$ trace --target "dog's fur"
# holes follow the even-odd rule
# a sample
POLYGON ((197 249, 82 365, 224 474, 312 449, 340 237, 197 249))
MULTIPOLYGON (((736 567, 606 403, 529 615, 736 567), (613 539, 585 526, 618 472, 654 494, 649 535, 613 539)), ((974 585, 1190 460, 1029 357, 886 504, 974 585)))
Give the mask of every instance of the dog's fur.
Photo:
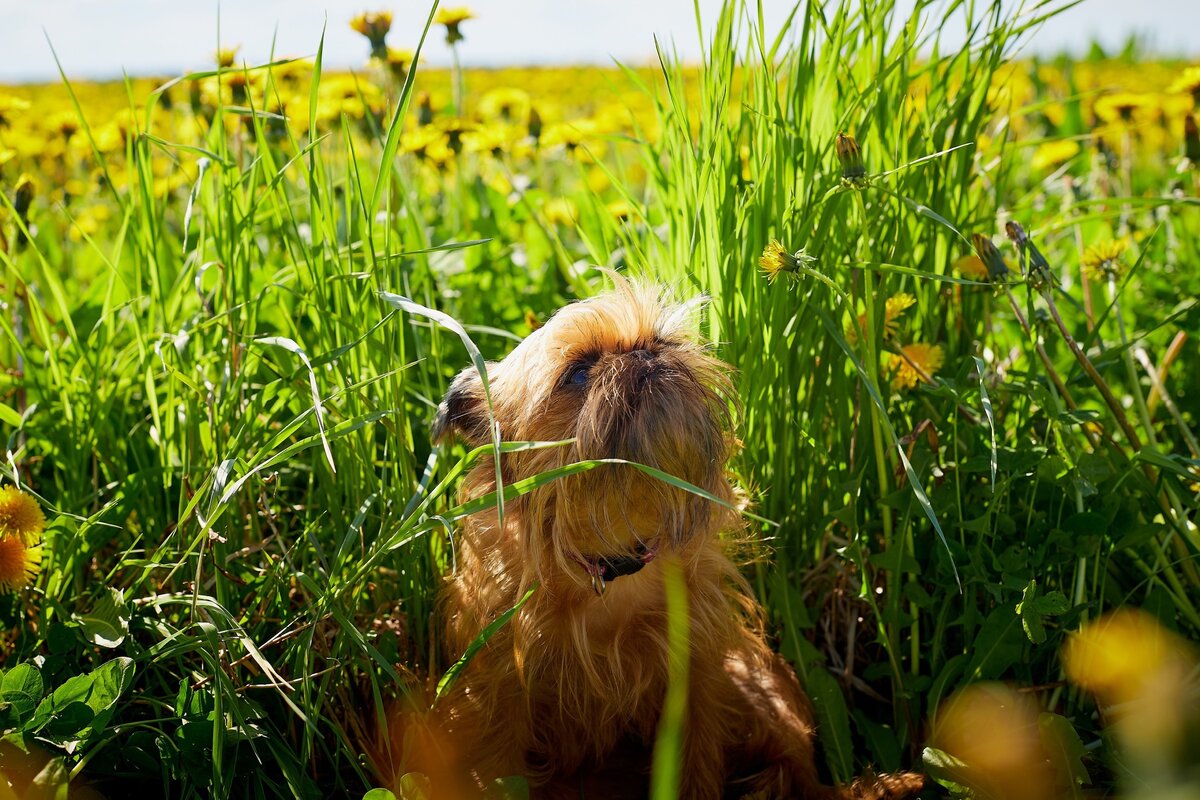
MULTIPOLYGON (((625 464, 608 464, 546 484, 504 505, 503 518, 494 510, 467 518, 457 550, 457 568, 444 593, 445 644, 453 658, 537 584, 525 606, 476 655, 436 712, 437 745, 418 746, 415 766, 431 774, 438 796, 467 796, 499 776, 525 774, 541 797, 579 797, 580 786, 595 787, 587 797, 644 796, 649 749, 653 746, 668 682, 667 619, 664 574, 669 559, 679 566, 686 586, 691 651, 681 791, 684 798, 714 798, 742 794, 777 798, 904 797, 921 788, 919 775, 869 777, 837 790, 820 784, 813 761, 814 725, 810 707, 790 667, 766 645, 759 621, 759 609, 727 548, 742 529, 725 465, 734 447, 730 370, 696 341, 690 308, 670 303, 659 288, 615 278, 615 291, 567 306, 487 372, 494 417, 506 441, 575 441, 569 445, 507 453, 501 464, 505 484, 584 459, 621 459, 644 464, 683 479, 725 502, 724 506, 670 485, 625 464), (599 558, 655 553, 639 572, 612 579, 600 596, 587 567, 599 558)), ((489 442, 490 415, 482 381, 473 368, 457 376, 437 414, 435 439, 454 432, 472 446, 489 442)), ((495 489, 495 464, 485 458, 465 481, 464 496, 472 499, 495 489)))

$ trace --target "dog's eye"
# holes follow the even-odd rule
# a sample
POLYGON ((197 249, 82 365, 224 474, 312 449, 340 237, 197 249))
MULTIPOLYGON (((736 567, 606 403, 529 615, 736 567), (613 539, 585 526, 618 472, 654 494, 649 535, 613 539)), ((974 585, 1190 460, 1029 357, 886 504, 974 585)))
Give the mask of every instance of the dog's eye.
POLYGON ((569 386, 581 386, 586 385, 592 364, 582 364, 571 368, 566 372, 563 384, 569 386))

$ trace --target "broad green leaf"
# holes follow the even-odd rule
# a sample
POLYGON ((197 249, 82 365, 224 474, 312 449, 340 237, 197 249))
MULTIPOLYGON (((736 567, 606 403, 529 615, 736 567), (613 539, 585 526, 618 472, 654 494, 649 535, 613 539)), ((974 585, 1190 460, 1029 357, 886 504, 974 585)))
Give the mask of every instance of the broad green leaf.
POLYGON ((24 723, 34 711, 42 697, 43 682, 40 670, 29 664, 19 664, 5 673, 0 684, 0 703, 8 706, 0 717, 0 724, 7 726, 18 727, 24 723))
POLYGON ((814 666, 809 668, 805 687, 814 707, 818 723, 818 732, 825 750, 827 763, 834 778, 840 783, 845 783, 853 776, 854 760, 848 711, 840 684, 824 667, 814 666))
POLYGON ((86 640, 95 645, 111 649, 120 645, 128 634, 130 615, 130 610, 124 599, 123 592, 113 587, 107 587, 101 594, 91 611, 82 615, 75 615, 75 619, 79 624, 86 640))

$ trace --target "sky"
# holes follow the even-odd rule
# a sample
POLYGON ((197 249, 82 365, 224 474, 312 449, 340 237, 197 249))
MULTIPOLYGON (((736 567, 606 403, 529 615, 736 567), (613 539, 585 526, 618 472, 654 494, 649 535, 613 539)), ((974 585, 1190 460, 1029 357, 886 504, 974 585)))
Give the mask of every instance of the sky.
MULTIPOLYGON (((218 41, 218 7, 222 43, 242 45, 241 56, 253 64, 267 61, 273 36, 277 55, 313 55, 327 20, 325 62, 328 68, 361 66, 365 57, 365 41, 348 28, 348 19, 361 10, 390 9, 396 14, 390 45, 413 47, 429 10, 427 0, 211 0, 0 0, 0 82, 57 80, 57 71, 47 38, 53 44, 68 76, 78 78, 118 77, 122 74, 168 76, 208 67, 218 41)), ((692 0, 468 0, 478 18, 464 23, 463 62, 479 66, 560 63, 646 63, 654 58, 654 36, 673 43, 684 58, 696 58, 699 52, 692 0)), ((1137 32, 1155 52, 1200 59, 1200 0, 1084 0, 1082 4, 1045 23, 1030 39, 1027 52, 1084 51, 1093 38, 1113 49, 1132 32, 1137 32)), ((761 0, 768 29, 776 31, 791 9, 791 0, 761 0)), ((428 66, 448 65, 450 54, 440 34, 432 33, 424 55, 428 66)), ((713 20, 721 0, 699 0, 703 20, 713 20)), ((913 0, 896 0, 901 8, 911 8, 913 0)), ((1001 0, 1014 9, 1020 0, 1001 0)))

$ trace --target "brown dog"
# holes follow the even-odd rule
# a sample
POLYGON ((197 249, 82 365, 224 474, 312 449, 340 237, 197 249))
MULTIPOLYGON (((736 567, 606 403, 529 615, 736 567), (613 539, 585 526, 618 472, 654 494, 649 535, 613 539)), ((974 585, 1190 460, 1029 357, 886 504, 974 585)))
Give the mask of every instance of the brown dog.
MULTIPOLYGON (((758 623, 759 609, 722 540, 742 530, 725 467, 735 443, 731 430, 729 369, 695 341, 688 307, 669 304, 658 288, 617 279, 616 291, 565 307, 501 362, 489 364, 488 377, 495 418, 506 441, 573 441, 571 445, 506 453, 501 476, 506 484, 577 461, 615 458, 644 464, 688 481, 728 504, 724 507, 622 464, 606 464, 544 485, 504 505, 503 522, 494 510, 467 518, 457 553, 457 567, 445 594, 446 645, 455 658, 491 623, 538 585, 519 613, 480 650, 438 708, 439 754, 419 756, 440 797, 475 794, 459 781, 481 787, 499 776, 526 775, 542 796, 599 797, 646 796, 646 773, 669 679, 664 564, 674 559, 686 582, 691 650, 681 798, 714 798, 743 794, 777 798, 904 797, 920 789, 921 777, 910 774, 863 779, 838 790, 820 785, 813 762, 814 727, 810 707, 790 667, 768 648, 758 623)), ((472 446, 489 442, 489 412, 480 376, 471 368, 457 376, 436 415, 435 439, 454 431, 472 446)), ((471 472, 462 491, 468 498, 495 490, 496 465, 488 458, 471 472)))

